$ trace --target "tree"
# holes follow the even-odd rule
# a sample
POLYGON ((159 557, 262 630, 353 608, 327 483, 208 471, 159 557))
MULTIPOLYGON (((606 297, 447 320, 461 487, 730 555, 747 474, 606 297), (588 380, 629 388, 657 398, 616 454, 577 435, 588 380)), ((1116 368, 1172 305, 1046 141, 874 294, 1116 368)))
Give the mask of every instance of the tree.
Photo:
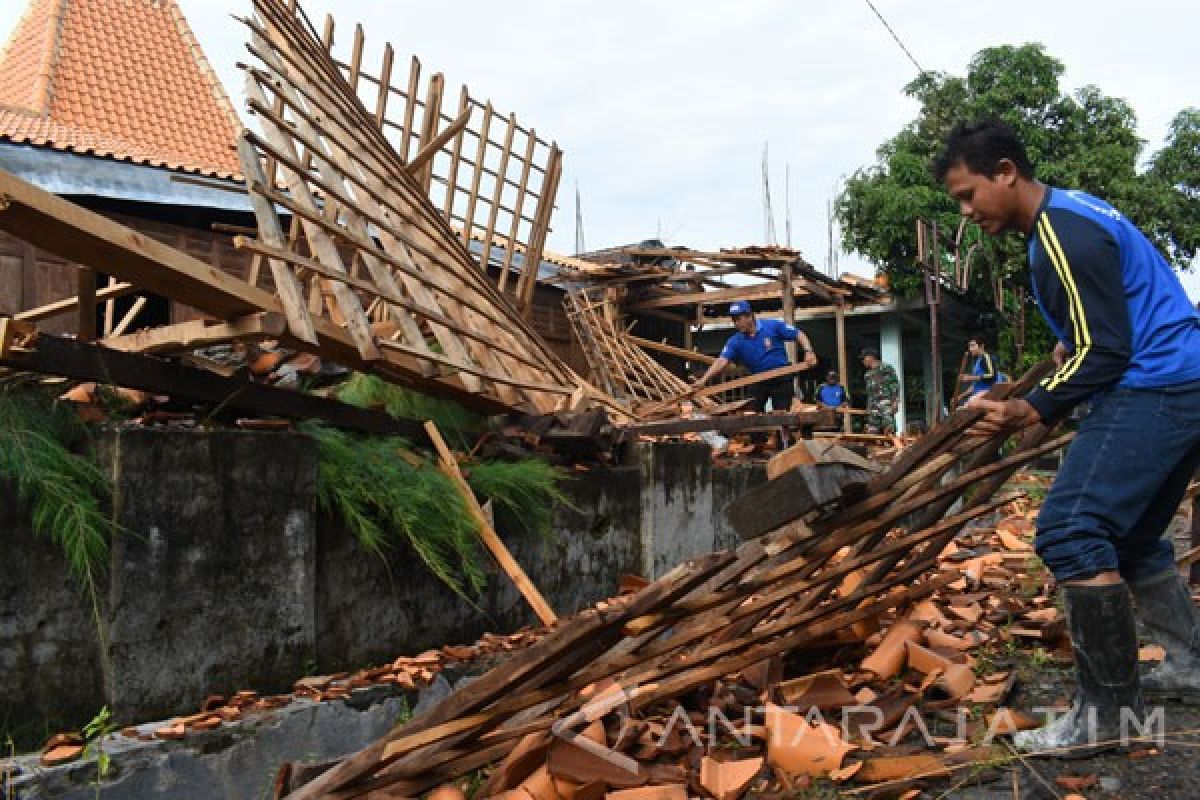
MULTIPOLYGON (((1112 202, 1150 235, 1176 267, 1188 267, 1200 246, 1200 110, 1183 110, 1174 120, 1166 146, 1139 172, 1139 158, 1144 144, 1136 135, 1136 116, 1127 101, 1107 96, 1096 86, 1086 86, 1067 96, 1058 84, 1065 67, 1037 44, 985 48, 972 58, 965 77, 925 71, 904 89, 922 105, 917 118, 878 149, 876 164, 858 170, 847 182, 837 207, 845 247, 864 256, 887 274, 894 290, 909 294, 919 287, 915 219, 934 220, 943 231, 954 231, 961 222, 957 206, 932 176, 931 165, 951 128, 959 121, 995 117, 1012 124, 1025 143, 1040 179, 1050 184, 1080 188, 1112 202)), ((1017 236, 991 239, 969 224, 963 246, 978 245, 973 261, 985 268, 973 270, 974 284, 967 289, 982 302, 991 302, 990 278, 1000 277, 1011 286, 1027 281, 1024 243, 1017 236)), ((1029 309, 1029 359, 1041 358, 1053 343, 1036 313, 1029 309)))

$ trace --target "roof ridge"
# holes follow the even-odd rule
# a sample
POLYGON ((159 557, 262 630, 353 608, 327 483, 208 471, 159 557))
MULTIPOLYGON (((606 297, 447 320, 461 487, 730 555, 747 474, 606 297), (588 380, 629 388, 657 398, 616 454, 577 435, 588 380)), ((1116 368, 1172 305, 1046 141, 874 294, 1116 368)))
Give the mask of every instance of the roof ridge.
POLYGON ((28 102, 16 103, 0 103, 0 107, 16 110, 39 116, 47 116, 51 106, 53 77, 58 58, 66 0, 32 0, 23 12, 0 51, 0 68, 4 67, 9 60, 20 56, 19 47, 35 37, 39 37, 34 43, 38 50, 36 72, 32 86, 32 93, 26 96, 28 102), (49 3, 49 11, 43 6, 49 3))

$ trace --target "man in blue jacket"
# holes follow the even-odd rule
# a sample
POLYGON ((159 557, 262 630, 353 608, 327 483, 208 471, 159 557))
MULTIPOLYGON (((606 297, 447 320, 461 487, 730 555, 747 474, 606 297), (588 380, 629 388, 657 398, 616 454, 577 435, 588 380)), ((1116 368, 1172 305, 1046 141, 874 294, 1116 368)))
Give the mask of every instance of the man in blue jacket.
POLYGON ((997 372, 994 358, 987 350, 987 345, 982 335, 974 335, 968 341, 968 354, 974 358, 970 372, 959 376, 960 382, 970 383, 970 396, 986 393, 997 381, 997 372))
POLYGON ((1078 688, 1070 711, 1048 726, 1016 735, 1014 743, 1030 752, 1087 746, 1137 732, 1126 723, 1142 723, 1144 709, 1141 695, 1200 699, 1200 617, 1175 566, 1172 542, 1162 537, 1200 461, 1200 318, 1168 263, 1132 222, 1106 202, 1082 192, 1051 187, 1038 182, 1022 144, 1008 125, 990 121, 953 129, 935 171, 963 212, 991 236, 1017 231, 1027 240, 1031 284, 1039 308, 1057 338, 1055 372, 1025 396, 996 402, 977 395, 967 405, 986 411, 976 432, 991 433, 1056 422, 1084 399, 1091 405, 1039 514, 1035 547, 1061 588, 1075 654, 1078 688), (1163 664, 1139 680, 1137 635, 1132 599, 1147 630, 1167 651, 1163 664))
MULTIPOLYGON (((732 363, 738 363, 755 375, 786 366, 790 363, 784 345, 785 341, 797 341, 803 353, 803 363, 810 368, 816 365, 817 360, 807 336, 795 327, 777 319, 758 320, 747 301, 737 301, 730 305, 729 313, 736 330, 728 339, 718 358, 696 382, 695 386, 702 386, 732 363)), ((789 411, 794 395, 793 375, 753 384, 749 390, 753 398, 756 411, 763 412, 769 398, 773 411, 789 411)))

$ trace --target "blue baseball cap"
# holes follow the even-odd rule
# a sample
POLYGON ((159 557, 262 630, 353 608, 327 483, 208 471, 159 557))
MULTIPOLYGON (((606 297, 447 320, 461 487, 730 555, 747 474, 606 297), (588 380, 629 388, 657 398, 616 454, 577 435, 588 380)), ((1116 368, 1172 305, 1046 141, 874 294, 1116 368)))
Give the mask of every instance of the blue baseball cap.
POLYGON ((729 312, 729 317, 735 317, 744 314, 748 314, 752 312, 749 302, 745 301, 736 301, 730 305, 729 312))

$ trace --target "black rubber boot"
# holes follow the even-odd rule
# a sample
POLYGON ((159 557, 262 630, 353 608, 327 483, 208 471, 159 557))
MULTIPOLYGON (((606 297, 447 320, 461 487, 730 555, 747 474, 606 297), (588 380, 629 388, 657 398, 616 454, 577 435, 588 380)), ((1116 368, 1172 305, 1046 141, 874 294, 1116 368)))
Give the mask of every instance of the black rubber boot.
POLYGON ((1200 618, 1186 583, 1174 568, 1131 585, 1137 605, 1137 615, 1148 635, 1165 650, 1164 662, 1140 678, 1142 689, 1147 698, 1157 700, 1176 700, 1191 704, 1200 704, 1200 618))
POLYGON ((1137 736, 1145 718, 1145 711, 1139 689, 1137 632, 1129 589, 1123 584, 1103 586, 1062 585, 1062 593, 1073 648, 1077 677, 1077 688, 1070 710, 1051 724, 1038 729, 1016 733, 1013 740, 1015 747, 1025 752, 1065 758, 1084 757, 1118 747, 1123 736, 1137 736))

